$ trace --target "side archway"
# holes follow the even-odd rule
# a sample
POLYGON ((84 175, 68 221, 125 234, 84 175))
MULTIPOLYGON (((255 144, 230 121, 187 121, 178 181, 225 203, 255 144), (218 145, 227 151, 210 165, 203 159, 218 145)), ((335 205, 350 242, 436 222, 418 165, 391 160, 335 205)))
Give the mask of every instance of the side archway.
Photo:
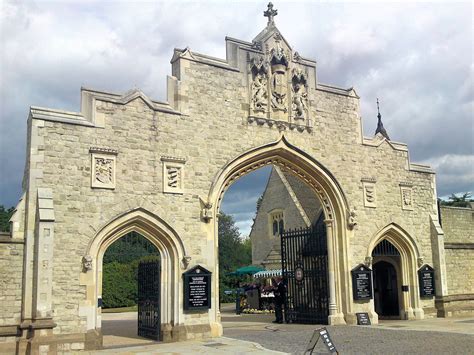
MULTIPOLYGON (((235 180, 242 176, 267 165, 275 165, 301 179, 312 189, 321 202, 325 218, 328 242, 328 275, 330 300, 329 301, 329 324, 345 324, 345 315, 352 313, 349 288, 349 280, 345 271, 348 270, 348 234, 347 218, 349 211, 347 200, 341 187, 329 170, 308 154, 289 143, 282 133, 277 141, 250 150, 236 157, 229 162, 218 172, 213 181, 205 206, 207 210, 205 214, 212 216, 215 223, 211 223, 211 233, 215 242, 215 264, 218 265, 218 237, 217 218, 224 193, 235 180)), ((218 283, 214 282, 215 287, 214 294, 218 296, 218 283)), ((219 280, 217 274, 215 280, 219 280)))
MULTIPOLYGON (((420 303, 419 291, 417 273, 417 263, 420 256, 419 249, 414 239, 401 227, 395 223, 391 223, 383 228, 374 235, 368 246, 366 256, 366 260, 372 260, 372 252, 377 245, 385 239, 394 246, 400 254, 400 260, 399 265, 394 265, 397 270, 399 284, 402 286, 408 286, 408 291, 405 290, 400 293, 400 319, 424 319, 424 312, 420 303)), ((380 260, 389 261, 383 258, 379 258, 380 260)))
POLYGON ((96 332, 100 335, 101 325, 101 310, 98 306, 98 301, 102 293, 102 270, 104 254, 108 247, 123 236, 133 231, 138 233, 151 242, 159 251, 161 262, 161 279, 160 286, 161 302, 160 306, 161 316, 161 329, 164 342, 171 339, 171 333, 173 326, 183 323, 180 301, 181 287, 179 276, 181 267, 186 255, 185 247, 180 237, 169 225, 156 215, 142 208, 136 208, 117 216, 102 227, 88 245, 87 252, 90 270, 83 269, 80 283, 87 286, 87 312, 82 312, 87 314, 87 330, 96 332))

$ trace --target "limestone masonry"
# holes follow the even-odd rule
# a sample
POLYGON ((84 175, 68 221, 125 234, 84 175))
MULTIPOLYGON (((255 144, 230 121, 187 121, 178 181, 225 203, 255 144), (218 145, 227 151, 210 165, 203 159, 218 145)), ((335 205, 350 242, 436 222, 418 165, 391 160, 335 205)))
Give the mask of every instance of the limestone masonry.
POLYGON ((81 112, 70 112, 32 106, 28 117, 27 154, 23 183, 23 194, 12 218, 12 234, 0 236, 0 352, 51 353, 100 348, 102 342, 101 319, 102 257, 108 246, 128 232, 135 231, 147 238, 159 249, 161 257, 161 333, 163 341, 176 341, 223 334, 218 306, 218 267, 217 218, 222 197, 228 186, 242 175, 266 165, 274 165, 285 175, 294 176, 304 182, 320 203, 326 227, 328 251, 329 324, 356 324, 355 312, 367 312, 374 324, 379 319, 372 300, 354 301, 352 291, 351 270, 358 265, 375 266, 374 248, 386 239, 400 254, 394 263, 399 290, 399 319, 416 319, 474 311, 474 263, 473 210, 443 208, 440 225, 434 171, 429 167, 411 162, 406 144, 391 141, 381 131, 373 137, 364 137, 359 109, 359 97, 353 88, 343 89, 318 82, 317 63, 300 55, 286 40, 274 24, 275 9, 268 7, 268 26, 250 42, 226 37, 226 60, 192 52, 189 48, 175 50, 171 59, 172 75, 167 78, 167 102, 154 101, 138 89, 120 95, 81 87, 81 112), (212 273, 211 309, 199 312, 188 312, 183 309, 183 272, 199 264, 212 273), (436 298, 421 298, 417 271, 425 264, 435 268, 436 298))

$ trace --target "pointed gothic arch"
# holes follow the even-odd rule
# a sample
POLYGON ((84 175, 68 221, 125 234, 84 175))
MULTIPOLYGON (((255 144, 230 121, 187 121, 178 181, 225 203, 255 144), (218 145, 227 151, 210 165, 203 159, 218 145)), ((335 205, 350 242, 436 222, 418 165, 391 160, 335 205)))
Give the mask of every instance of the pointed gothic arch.
MULTIPOLYGON (((207 205, 214 220, 211 233, 214 237, 216 248, 215 252, 216 264, 218 266, 217 218, 224 193, 232 183, 242 176, 267 165, 277 165, 283 170, 288 171, 304 181, 314 192, 320 201, 324 214, 328 239, 329 281, 329 291, 330 295, 329 308, 329 324, 346 324, 346 314, 353 313, 350 296, 349 279, 344 271, 348 268, 348 239, 347 234, 349 230, 347 219, 349 209, 346 197, 340 185, 330 171, 315 159, 305 152, 289 143, 282 133, 277 141, 247 151, 228 162, 215 176, 209 192, 207 205)), ((218 285, 216 281, 214 293, 218 294, 218 285)))
POLYGON ((159 252, 161 261, 161 303, 160 307, 161 313, 161 329, 163 333, 163 340, 171 339, 171 330, 174 325, 184 323, 183 314, 179 311, 182 288, 179 277, 181 273, 180 269, 186 261, 186 250, 182 241, 177 232, 164 221, 153 213, 142 208, 135 208, 117 216, 102 226, 88 245, 86 255, 90 256, 91 264, 91 270, 85 270, 81 277, 82 284, 87 286, 88 311, 84 312, 87 316, 87 330, 96 332, 100 335, 101 323, 101 311, 97 301, 101 296, 102 286, 102 270, 104 254, 109 246, 122 237, 130 232, 135 231, 148 240, 156 247, 159 252))
POLYGON ((378 231, 371 239, 368 245, 366 255, 366 260, 372 260, 372 252, 377 245, 384 240, 388 241, 397 249, 400 254, 400 263, 398 266, 397 275, 400 285, 404 286, 408 286, 408 291, 401 292, 400 304, 400 315, 401 319, 423 319, 424 312, 420 303, 418 281, 417 275, 418 261, 420 257, 419 247, 413 237, 404 229, 400 226, 394 223, 390 223, 378 231))

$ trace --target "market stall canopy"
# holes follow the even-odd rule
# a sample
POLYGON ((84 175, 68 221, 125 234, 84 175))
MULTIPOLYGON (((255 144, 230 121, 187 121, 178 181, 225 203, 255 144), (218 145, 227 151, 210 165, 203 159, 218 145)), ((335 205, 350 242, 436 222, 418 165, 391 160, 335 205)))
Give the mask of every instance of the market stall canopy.
POLYGON ((265 278, 278 276, 282 276, 282 270, 280 269, 272 269, 268 270, 263 270, 258 272, 253 275, 254 278, 265 278))
POLYGON ((262 267, 256 266, 251 266, 253 265, 249 266, 242 267, 233 272, 230 272, 229 275, 237 276, 244 275, 252 275, 261 271, 264 270, 262 267))

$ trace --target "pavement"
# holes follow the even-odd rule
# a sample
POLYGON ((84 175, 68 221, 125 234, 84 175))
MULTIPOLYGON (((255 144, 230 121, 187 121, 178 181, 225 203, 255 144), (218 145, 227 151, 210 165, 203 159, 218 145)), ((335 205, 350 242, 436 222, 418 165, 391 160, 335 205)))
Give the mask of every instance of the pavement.
MULTIPOLYGON (((222 310, 223 337, 174 343, 158 343, 136 336, 136 313, 103 314, 104 350, 81 352, 81 354, 303 354, 305 349, 315 330, 323 326, 315 325, 289 324, 273 324, 274 315, 235 315, 230 306, 222 310)), ((474 354, 474 317, 456 318, 435 318, 411 321, 393 320, 381 321, 379 325, 365 326, 325 326, 340 354, 448 354, 474 354)), ((314 354, 329 353, 322 342, 318 342, 314 354)))
POLYGON ((266 349, 259 344, 254 342, 246 341, 224 337, 203 340, 186 341, 177 343, 157 343, 146 345, 127 347, 114 347, 98 351, 82 352, 79 354, 128 354, 132 355, 159 354, 243 354, 284 354, 286 353, 266 349))

